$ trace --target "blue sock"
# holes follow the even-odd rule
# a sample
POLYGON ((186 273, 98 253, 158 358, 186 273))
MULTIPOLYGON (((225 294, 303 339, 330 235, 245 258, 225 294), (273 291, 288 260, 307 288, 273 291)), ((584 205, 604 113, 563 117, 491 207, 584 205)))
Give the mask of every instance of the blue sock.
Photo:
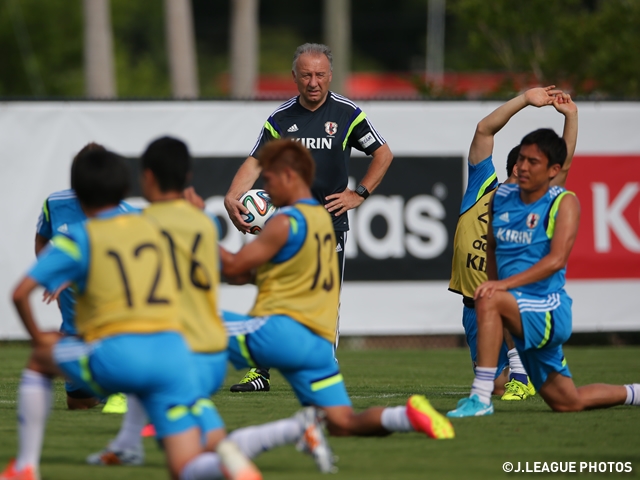
POLYGON ((526 385, 528 384, 528 379, 526 374, 512 373, 510 373, 509 379, 512 380, 516 380, 526 385))

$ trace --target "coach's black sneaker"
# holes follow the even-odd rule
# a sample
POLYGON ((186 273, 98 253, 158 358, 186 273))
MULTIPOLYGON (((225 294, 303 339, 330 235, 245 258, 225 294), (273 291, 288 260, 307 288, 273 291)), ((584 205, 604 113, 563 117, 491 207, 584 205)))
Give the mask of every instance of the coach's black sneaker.
POLYGON ((230 392, 242 392, 265 391, 270 391, 270 375, 268 369, 255 368, 251 368, 245 375, 243 379, 237 384, 232 385, 230 388, 230 392))

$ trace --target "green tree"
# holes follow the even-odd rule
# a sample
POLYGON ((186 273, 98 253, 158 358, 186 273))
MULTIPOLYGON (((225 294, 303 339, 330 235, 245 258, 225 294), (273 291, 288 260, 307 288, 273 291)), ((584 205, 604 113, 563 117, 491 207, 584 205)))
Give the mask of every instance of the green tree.
POLYGON ((484 70, 500 70, 516 74, 531 73, 539 84, 555 83, 581 94, 635 97, 640 96, 640 62, 636 61, 640 45, 640 3, 636 0, 557 0, 550 2, 543 0, 528 0, 524 3, 510 0, 449 0, 449 9, 459 23, 458 28, 466 30, 467 50, 474 60, 476 69, 482 64, 484 70))
POLYGON ((0 4, 0 46, 2 53, 2 68, 0 68, 0 95, 19 96, 81 96, 83 91, 82 46, 82 13, 80 1, 56 0, 2 0, 0 4))
POLYGON ((111 0, 111 7, 118 97, 123 98, 154 97, 161 98, 171 96, 171 89, 168 71, 164 24, 164 2, 160 0, 146 0, 142 2, 126 0, 111 0))

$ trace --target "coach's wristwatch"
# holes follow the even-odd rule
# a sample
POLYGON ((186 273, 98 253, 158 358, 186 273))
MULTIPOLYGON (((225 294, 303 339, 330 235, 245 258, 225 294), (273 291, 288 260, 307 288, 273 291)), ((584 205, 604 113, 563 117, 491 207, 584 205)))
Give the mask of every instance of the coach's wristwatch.
POLYGON ((355 189, 355 193, 362 197, 363 199, 367 199, 370 195, 370 193, 364 185, 360 184, 359 184, 357 188, 355 189))

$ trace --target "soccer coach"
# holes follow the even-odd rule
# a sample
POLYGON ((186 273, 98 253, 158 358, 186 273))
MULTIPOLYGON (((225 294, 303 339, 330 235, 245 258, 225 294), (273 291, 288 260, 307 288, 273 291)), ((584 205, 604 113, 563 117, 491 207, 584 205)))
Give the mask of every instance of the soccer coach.
POLYGON ((312 194, 332 215, 337 244, 336 249, 338 256, 341 281, 343 274, 346 233, 349 229, 347 211, 359 206, 381 182, 393 158, 390 148, 359 107, 348 99, 329 90, 332 77, 332 53, 327 45, 307 43, 297 48, 293 59, 292 76, 300 94, 279 106, 265 122, 255 146, 236 174, 225 197, 225 207, 234 225, 242 232, 249 232, 249 227, 241 216, 246 210, 238 199, 253 186, 260 173, 257 156, 261 147, 271 140, 285 138, 300 142, 309 149, 316 163, 316 177, 312 187, 312 194), (353 147, 373 157, 367 172, 355 190, 348 189, 348 162, 353 147))
MULTIPOLYGON (((247 211, 238 199, 254 185, 260 174, 260 168, 257 160, 261 147, 271 140, 285 138, 300 142, 311 152, 316 164, 316 175, 311 190, 313 197, 331 213, 336 237, 340 283, 343 278, 346 236, 349 228, 347 211, 358 207, 381 182, 393 158, 391 151, 383 138, 375 129, 363 111, 348 99, 329 90, 332 77, 332 52, 325 44, 306 43, 297 48, 293 57, 292 76, 300 94, 280 105, 265 122, 257 141, 249 156, 238 170, 225 197, 224 204, 232 222, 241 232, 249 232, 249 226, 240 215, 247 211), (348 166, 352 147, 373 157, 366 174, 354 191, 348 188, 348 166)), ((269 374, 266 369, 254 368, 237 384, 232 386, 231 391, 260 391, 269 390, 269 374)), ((335 328, 339 330, 339 318, 335 328)))

